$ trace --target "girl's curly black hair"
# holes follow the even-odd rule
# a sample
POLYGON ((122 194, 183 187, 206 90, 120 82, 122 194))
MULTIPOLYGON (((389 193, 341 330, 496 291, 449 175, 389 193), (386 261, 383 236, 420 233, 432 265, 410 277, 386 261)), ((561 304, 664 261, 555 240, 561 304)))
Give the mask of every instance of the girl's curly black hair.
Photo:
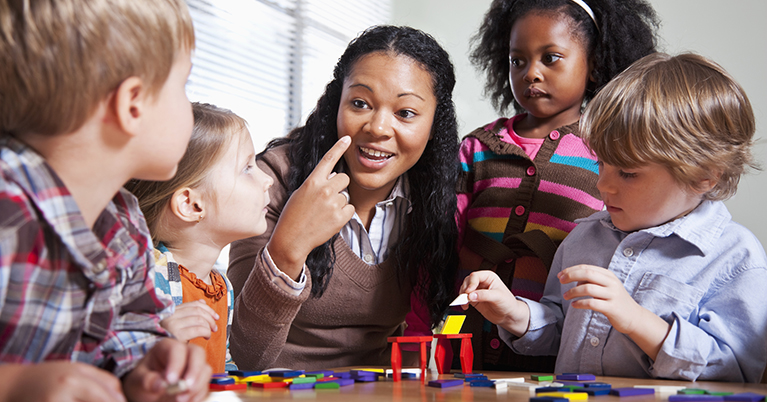
MULTIPOLYGON (((406 232, 392 254, 396 260, 400 280, 408 279, 419 297, 429 310, 432 326, 439 322, 455 292, 457 263, 455 214, 456 210, 455 186, 458 172, 457 166, 459 143, 457 123, 452 94, 455 82, 454 70, 448 54, 430 35, 410 27, 376 26, 368 29, 350 43, 335 67, 332 81, 327 84, 325 91, 304 125, 293 130, 285 137, 272 140, 266 150, 288 143, 291 166, 287 186, 290 194, 302 184, 323 156, 338 139, 336 122, 344 80, 348 77, 356 62, 368 54, 379 52, 405 56, 417 62, 432 77, 432 86, 437 103, 431 131, 432 136, 419 160, 408 172, 412 210, 409 214, 406 232)), ((320 297, 326 288, 333 271, 335 252, 332 245, 338 233, 332 239, 311 251, 306 262, 313 282, 312 297, 320 297)))
POLYGON ((494 0, 478 32, 472 39, 473 47, 470 57, 473 64, 486 74, 485 92, 498 112, 504 115, 510 104, 517 114, 525 111, 514 99, 509 79, 509 41, 512 27, 517 20, 531 12, 557 11, 568 15, 573 21, 574 34, 582 38, 594 62, 593 75, 595 82, 590 82, 584 101, 589 102, 599 89, 636 60, 656 51, 657 39, 656 34, 659 23, 655 11, 645 0, 588 0, 587 3, 595 15, 598 28, 586 11, 571 0, 494 0))

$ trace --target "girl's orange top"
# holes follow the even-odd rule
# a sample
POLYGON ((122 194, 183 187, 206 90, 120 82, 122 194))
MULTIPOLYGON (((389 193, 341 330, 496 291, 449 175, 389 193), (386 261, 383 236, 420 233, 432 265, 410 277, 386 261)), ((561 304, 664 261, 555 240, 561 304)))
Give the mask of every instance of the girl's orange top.
POLYGON ((213 332, 210 339, 199 337, 188 342, 201 346, 206 351, 207 361, 215 373, 221 373, 225 371, 228 311, 227 298, 227 288, 224 278, 214 269, 210 272, 211 281, 210 285, 179 264, 179 269, 183 291, 183 303, 186 303, 203 299, 209 307, 217 313, 220 319, 216 320, 217 331, 213 332))

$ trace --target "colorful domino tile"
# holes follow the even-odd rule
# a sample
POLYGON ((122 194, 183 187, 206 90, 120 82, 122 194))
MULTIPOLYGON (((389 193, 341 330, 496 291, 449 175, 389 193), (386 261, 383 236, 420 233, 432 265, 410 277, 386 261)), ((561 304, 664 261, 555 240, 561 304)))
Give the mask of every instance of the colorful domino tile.
POLYGON ((690 388, 684 388, 678 391, 677 390, 677 394, 684 395, 697 395, 706 394, 706 390, 702 389, 690 388))
POLYGON ((610 391, 610 395, 613 395, 621 397, 633 396, 654 394, 656 390, 647 388, 631 388, 627 387, 625 388, 612 388, 610 391))
POLYGON ((228 378, 211 378, 210 383, 213 384, 224 385, 231 384, 235 384, 235 380, 236 379, 227 377, 228 378))
POLYGON ((761 394, 754 393, 748 392, 741 393, 725 396, 724 395, 724 400, 730 402, 728 401, 737 402, 759 402, 765 400, 765 395, 761 394))
POLYGON ((670 395, 668 398, 669 402, 724 402, 724 397, 719 395, 697 394, 678 394, 676 395, 670 395))
POLYGON ((304 374, 304 370, 278 370, 274 371, 267 372, 270 377, 287 378, 298 377, 304 374))
POLYGON ((334 381, 325 381, 323 382, 317 382, 314 387, 316 389, 338 389, 340 388, 340 384, 338 382, 334 381))
POLYGON ((248 377, 262 374, 262 372, 260 371, 255 371, 235 370, 231 370, 227 372, 229 375, 243 377, 248 377))
POLYGON ((312 389, 315 387, 315 383, 295 383, 295 382, 291 384, 287 387, 291 390, 297 390, 312 389))
POLYGON ((251 382, 250 384, 252 387, 268 389, 281 388, 287 387, 292 384, 288 383, 290 382, 276 381, 278 382, 251 382))
POLYGON ((432 387, 441 388, 445 388, 450 387, 459 386, 463 385, 464 381, 459 379, 456 379, 452 380, 437 380, 429 381, 428 386, 432 387))
POLYGON ((597 388, 599 387, 593 388, 585 387, 583 388, 578 388, 572 389, 572 392, 584 392, 592 396, 596 396, 607 395, 610 393, 611 388, 597 388))
POLYGON ((440 333, 443 334, 458 334, 461 329, 466 317, 465 315, 448 315, 440 333))
POLYGON ((531 402, 569 402, 568 398, 564 398, 549 396, 539 396, 535 397, 532 397, 528 400, 531 402))
POLYGON ((552 381, 554 380, 554 376, 552 375, 531 375, 531 379, 534 381, 552 381))
POLYGON ((552 397, 565 398, 571 401, 580 401, 588 399, 588 394, 579 392, 550 392, 546 393, 541 393, 536 395, 539 397, 552 396, 552 397))
POLYGON ((494 387, 495 383, 494 381, 490 380, 475 380, 477 381, 472 381, 468 384, 472 387, 494 387))
POLYGON ((592 374, 565 373, 556 376, 556 380, 577 381, 593 381, 597 378, 592 374))
POLYGON ((217 384, 210 384, 209 386, 209 390, 211 391, 215 391, 238 390, 246 390, 247 388, 247 384, 227 384, 223 385, 217 384))

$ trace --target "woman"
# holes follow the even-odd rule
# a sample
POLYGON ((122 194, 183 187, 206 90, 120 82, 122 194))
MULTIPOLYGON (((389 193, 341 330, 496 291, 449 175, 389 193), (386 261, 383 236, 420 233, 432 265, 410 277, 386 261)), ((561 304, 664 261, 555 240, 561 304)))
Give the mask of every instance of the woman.
POLYGON ((305 125, 292 131, 287 137, 273 140, 257 160, 260 167, 275 179, 267 216, 269 227, 264 235, 232 243, 228 275, 235 289, 235 314, 231 337, 232 356, 241 369, 262 369, 275 366, 314 369, 352 365, 388 365, 391 352, 386 337, 402 335, 406 315, 413 310, 407 319, 411 330, 427 330, 439 322, 455 290, 456 251, 455 194, 458 139, 452 92, 455 81, 453 67, 447 54, 431 36, 409 27, 381 26, 370 28, 350 43, 334 69, 334 76, 305 125))

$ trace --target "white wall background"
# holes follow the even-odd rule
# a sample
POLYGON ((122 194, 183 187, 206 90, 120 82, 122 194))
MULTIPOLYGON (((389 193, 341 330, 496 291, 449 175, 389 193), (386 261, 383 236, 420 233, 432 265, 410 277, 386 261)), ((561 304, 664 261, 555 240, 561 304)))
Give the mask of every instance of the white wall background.
MULTIPOLYGON (((763 245, 767 245, 767 215, 765 211, 767 195, 767 100, 767 27, 763 20, 767 14, 767 1, 761 0, 724 1, 720 0, 649 0, 661 19, 660 50, 674 54, 690 50, 713 59, 730 72, 745 89, 750 98, 757 120, 756 145, 753 150, 755 158, 764 168, 765 172, 753 172, 743 177, 737 195, 726 202, 735 220, 755 233, 763 245)), ((479 25, 491 0, 394 0, 392 24, 409 25, 432 34, 448 51, 456 68, 457 80, 454 96, 461 133, 466 134, 473 129, 498 117, 491 105, 482 95, 483 81, 468 61, 469 41, 479 25)))

